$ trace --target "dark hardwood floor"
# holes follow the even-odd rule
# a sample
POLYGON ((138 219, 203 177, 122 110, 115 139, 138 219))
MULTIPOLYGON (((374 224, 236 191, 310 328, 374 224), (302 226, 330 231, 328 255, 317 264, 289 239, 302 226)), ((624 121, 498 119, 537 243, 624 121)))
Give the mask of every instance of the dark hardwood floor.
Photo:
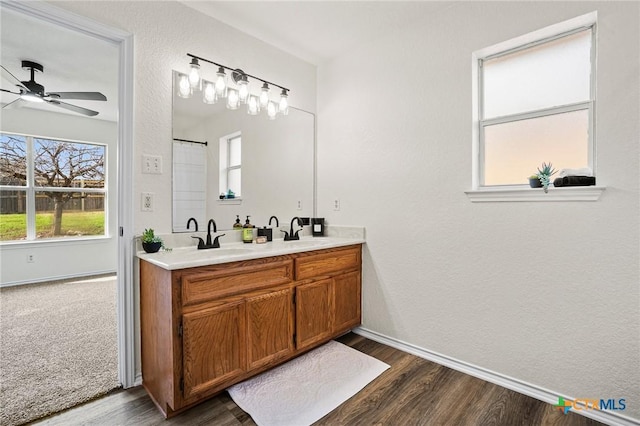
MULTIPOLYGON (((391 365, 389 369, 352 398, 318 421, 316 425, 515 425, 600 425, 600 423, 572 413, 564 414, 551 405, 370 340, 354 334, 349 333, 338 340, 391 365)), ((40 421, 40 425, 182 425, 255 425, 252 419, 233 402, 226 392, 215 397, 169 420, 164 419, 141 386, 132 389, 115 392, 102 398, 40 421)))

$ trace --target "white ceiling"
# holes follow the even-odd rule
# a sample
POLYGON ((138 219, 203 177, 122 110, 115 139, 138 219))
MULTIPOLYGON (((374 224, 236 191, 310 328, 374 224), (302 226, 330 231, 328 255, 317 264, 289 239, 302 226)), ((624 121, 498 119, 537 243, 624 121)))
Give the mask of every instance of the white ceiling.
MULTIPOLYGON (((117 121, 118 67, 118 49, 114 44, 31 17, 3 8, 1 15, 1 29, 0 36, 2 65, 21 81, 29 80, 29 70, 21 69, 21 60, 30 60, 44 66, 44 73, 36 73, 35 81, 45 86, 45 92, 58 92, 95 91, 103 93, 107 98, 106 102, 99 101, 65 100, 65 102, 100 112, 94 119, 117 121)), ((23 108, 33 108, 80 116, 85 116, 47 104, 31 103, 23 108)), ((13 101, 18 96, 2 92, 0 100, 3 104, 13 101)), ((9 81, 2 79, 1 88, 16 91, 16 87, 9 81)))
POLYGON ((399 29, 420 18, 451 6, 454 2, 438 1, 238 1, 205 1, 181 0, 184 4, 309 62, 317 65, 322 62, 349 51, 361 43, 381 37, 387 32, 399 29))

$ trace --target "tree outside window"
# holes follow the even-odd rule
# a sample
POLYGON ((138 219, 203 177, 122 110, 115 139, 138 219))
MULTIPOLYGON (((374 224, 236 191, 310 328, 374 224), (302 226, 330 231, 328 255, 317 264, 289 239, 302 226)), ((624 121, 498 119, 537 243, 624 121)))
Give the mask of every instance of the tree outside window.
POLYGON ((105 202, 106 196, 105 177, 105 164, 106 146, 100 145, 9 134, 0 134, 0 241, 71 237, 100 236, 105 234, 105 202))

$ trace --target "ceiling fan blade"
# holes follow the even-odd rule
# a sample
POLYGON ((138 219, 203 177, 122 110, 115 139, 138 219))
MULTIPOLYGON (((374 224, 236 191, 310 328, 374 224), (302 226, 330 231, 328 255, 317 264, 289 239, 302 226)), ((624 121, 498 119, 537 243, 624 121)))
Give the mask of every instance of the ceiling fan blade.
POLYGON ((13 109, 20 108, 25 105, 25 103, 27 102, 20 98, 18 98, 13 101, 4 105, 2 108, 3 109, 13 109))
POLYGON ((28 90, 18 78, 16 77, 3 66, 1 64, 0 66, 2 70, 2 77, 6 80, 13 85, 17 86, 26 90, 28 90))
POLYGON ((13 94, 17 95, 21 95, 21 93, 19 92, 13 92, 9 90, 3 89, 0 88, 0 91, 13 94))
POLYGON ((94 116, 98 115, 98 112, 85 108, 59 101, 55 100, 45 100, 50 104, 72 111, 88 116, 94 116))
POLYGON ((99 92, 53 92, 46 95, 56 99, 68 99, 85 100, 106 101, 107 99, 105 95, 99 92))

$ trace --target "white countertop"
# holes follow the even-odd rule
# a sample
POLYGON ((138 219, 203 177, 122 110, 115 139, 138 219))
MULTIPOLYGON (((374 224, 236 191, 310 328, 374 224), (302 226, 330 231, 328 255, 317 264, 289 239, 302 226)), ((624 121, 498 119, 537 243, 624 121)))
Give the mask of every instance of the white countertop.
POLYGON ((198 250, 196 246, 176 248, 170 251, 162 251, 150 254, 142 251, 137 253, 137 257, 167 270, 173 270, 253 259, 332 248, 365 243, 364 237, 359 236, 351 236, 347 237, 303 237, 299 240, 287 241, 280 239, 261 244, 252 243, 248 244, 235 242, 225 244, 221 242, 221 248, 198 250))

